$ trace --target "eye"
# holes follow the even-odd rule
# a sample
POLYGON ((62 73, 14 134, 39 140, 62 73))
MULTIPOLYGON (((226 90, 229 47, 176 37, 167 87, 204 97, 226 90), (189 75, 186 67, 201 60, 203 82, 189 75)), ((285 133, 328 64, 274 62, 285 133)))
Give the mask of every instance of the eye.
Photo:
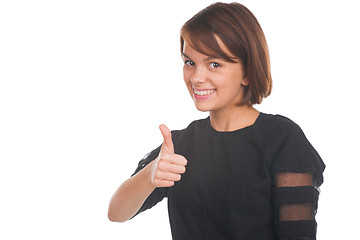
POLYGON ((213 63, 210 63, 210 67, 214 69, 220 67, 220 64, 215 62, 211 62, 213 63))
POLYGON ((184 61, 185 65, 190 66, 190 67, 195 65, 196 64, 192 61, 190 60, 186 60, 184 61))

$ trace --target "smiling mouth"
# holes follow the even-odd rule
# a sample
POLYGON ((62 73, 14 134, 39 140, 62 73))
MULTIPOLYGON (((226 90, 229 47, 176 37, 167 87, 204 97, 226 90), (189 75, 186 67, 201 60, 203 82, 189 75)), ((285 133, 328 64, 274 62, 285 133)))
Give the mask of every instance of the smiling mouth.
POLYGON ((205 90, 200 90, 194 89, 194 91, 195 95, 200 96, 206 96, 211 94, 215 92, 216 90, 217 89, 205 90))

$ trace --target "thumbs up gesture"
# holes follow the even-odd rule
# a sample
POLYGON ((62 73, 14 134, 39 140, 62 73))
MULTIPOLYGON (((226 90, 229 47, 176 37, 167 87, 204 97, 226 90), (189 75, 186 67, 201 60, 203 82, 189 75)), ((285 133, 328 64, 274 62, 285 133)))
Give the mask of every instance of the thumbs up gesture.
POLYGON ((171 132, 164 124, 159 127, 164 139, 159 155, 153 162, 152 165, 151 178, 152 184, 156 187, 170 187, 174 185, 175 181, 179 181, 181 178, 181 174, 186 171, 185 165, 186 167, 187 162, 186 158, 180 155, 174 153, 174 146, 172 141, 171 132))

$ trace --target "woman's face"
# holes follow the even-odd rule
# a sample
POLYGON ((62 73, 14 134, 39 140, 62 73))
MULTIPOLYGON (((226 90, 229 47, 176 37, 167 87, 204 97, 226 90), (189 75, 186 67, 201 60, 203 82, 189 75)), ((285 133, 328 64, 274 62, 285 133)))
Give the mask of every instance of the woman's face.
MULTIPOLYGON (((184 79, 190 94, 194 101, 196 108, 201 111, 207 111, 214 112, 226 110, 230 111, 240 103, 244 96, 244 86, 248 85, 247 78, 244 77, 243 67, 240 62, 234 63, 227 62, 220 59, 213 58, 198 52, 185 42, 184 43, 183 52, 182 56, 184 61, 183 73, 184 79)), ((219 44, 226 54, 231 55, 222 42, 218 40, 219 44)))

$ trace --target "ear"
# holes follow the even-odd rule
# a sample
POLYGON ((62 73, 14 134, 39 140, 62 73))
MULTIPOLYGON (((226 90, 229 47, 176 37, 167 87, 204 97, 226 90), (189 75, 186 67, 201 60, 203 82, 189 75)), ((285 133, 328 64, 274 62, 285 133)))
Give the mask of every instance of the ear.
POLYGON ((241 85, 242 84, 244 86, 248 86, 249 85, 249 81, 247 76, 244 76, 242 79, 241 85))

